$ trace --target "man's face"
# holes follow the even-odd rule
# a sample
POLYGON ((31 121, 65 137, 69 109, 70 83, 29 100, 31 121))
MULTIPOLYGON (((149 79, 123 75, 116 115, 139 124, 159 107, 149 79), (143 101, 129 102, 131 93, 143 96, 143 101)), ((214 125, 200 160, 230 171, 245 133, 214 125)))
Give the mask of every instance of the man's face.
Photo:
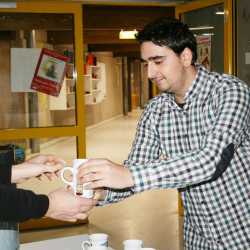
POLYGON ((184 83, 185 79, 185 69, 183 61, 181 56, 176 55, 174 51, 169 48, 165 46, 159 46, 149 41, 141 43, 141 56, 146 65, 148 74, 148 78, 152 80, 158 87, 162 91, 166 91, 174 93, 178 93, 181 89, 184 83))

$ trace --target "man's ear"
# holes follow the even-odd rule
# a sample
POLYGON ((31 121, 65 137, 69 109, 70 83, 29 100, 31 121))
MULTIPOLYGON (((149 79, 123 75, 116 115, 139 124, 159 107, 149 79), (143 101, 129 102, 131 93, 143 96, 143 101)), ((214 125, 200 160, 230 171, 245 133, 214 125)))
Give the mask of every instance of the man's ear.
POLYGON ((182 52, 180 56, 182 61, 183 65, 186 67, 190 66, 192 63, 192 56, 193 58, 192 52, 189 48, 185 48, 182 52))

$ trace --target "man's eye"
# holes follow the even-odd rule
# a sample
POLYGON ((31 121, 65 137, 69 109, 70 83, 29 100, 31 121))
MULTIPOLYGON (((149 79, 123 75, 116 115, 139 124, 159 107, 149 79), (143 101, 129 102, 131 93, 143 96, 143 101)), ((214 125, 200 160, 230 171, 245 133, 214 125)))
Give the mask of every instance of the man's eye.
POLYGON ((162 63, 162 59, 161 61, 156 61, 154 62, 157 66, 158 65, 162 63))

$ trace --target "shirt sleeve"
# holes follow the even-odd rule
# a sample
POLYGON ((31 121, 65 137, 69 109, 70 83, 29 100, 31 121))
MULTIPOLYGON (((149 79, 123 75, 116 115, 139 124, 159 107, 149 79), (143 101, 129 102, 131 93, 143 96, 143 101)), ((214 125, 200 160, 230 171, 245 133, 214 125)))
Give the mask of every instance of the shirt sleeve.
MULTIPOLYGON (((139 173, 142 168, 150 162, 155 161, 153 160, 159 159, 159 153, 160 149, 158 131, 157 127, 159 116, 157 112, 157 102, 153 99, 147 106, 141 116, 138 124, 134 141, 128 159, 124 162, 124 166, 127 167, 136 172, 139 173)), ((134 194, 134 189, 126 189, 120 190, 108 189, 107 195, 104 201, 99 202, 99 205, 103 205, 107 203, 117 202, 122 200, 134 194)))
POLYGON ((1 149, 3 150, 0 150, 0 184, 7 184, 5 185, 11 184, 11 172, 13 160, 13 151, 5 149, 6 150, 1 149))
POLYGON ((48 209, 49 205, 49 198, 45 195, 38 195, 28 190, 17 189, 10 186, 0 185, 0 221, 8 221, 21 222, 33 218, 39 218, 43 217, 46 213, 48 209))
MULTIPOLYGON (((249 132, 250 110, 250 95, 249 88, 238 83, 234 85, 224 87, 220 90, 216 99, 215 121, 212 127, 205 137, 202 146, 197 150, 177 156, 168 160, 162 160, 158 159, 144 164, 140 163, 130 166, 135 184, 133 190, 135 193, 150 189, 161 188, 184 188, 188 186, 198 184, 211 179, 215 174, 217 165, 222 161, 224 151, 229 149, 232 143, 236 149, 249 132)), ((148 154, 155 154, 155 149, 151 148, 155 145, 149 143, 147 147, 142 150, 148 154)), ((143 132, 141 136, 148 136, 143 132)))

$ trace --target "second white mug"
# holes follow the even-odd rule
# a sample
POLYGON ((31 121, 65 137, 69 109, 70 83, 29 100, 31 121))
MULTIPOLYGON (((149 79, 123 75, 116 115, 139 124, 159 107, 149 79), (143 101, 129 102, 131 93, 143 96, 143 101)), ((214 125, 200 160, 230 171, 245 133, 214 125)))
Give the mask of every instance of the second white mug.
POLYGON ((108 248, 108 235, 103 233, 97 233, 89 235, 89 239, 82 242, 81 246, 82 248, 82 250, 107 250, 108 248))

